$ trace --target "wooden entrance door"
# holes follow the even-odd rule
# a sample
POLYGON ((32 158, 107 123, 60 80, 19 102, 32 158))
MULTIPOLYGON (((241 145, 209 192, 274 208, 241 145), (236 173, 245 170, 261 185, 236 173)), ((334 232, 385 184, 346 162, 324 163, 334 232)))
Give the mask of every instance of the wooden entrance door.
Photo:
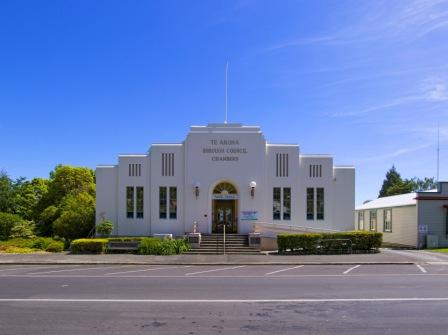
POLYGON ((213 200, 213 218, 212 233, 223 233, 223 226, 226 225, 226 233, 237 233, 236 204, 236 200, 213 200))

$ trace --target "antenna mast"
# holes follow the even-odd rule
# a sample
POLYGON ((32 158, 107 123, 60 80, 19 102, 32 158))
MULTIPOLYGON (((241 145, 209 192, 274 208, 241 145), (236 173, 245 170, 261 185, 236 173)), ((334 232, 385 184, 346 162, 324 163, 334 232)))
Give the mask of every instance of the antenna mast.
POLYGON ((437 136, 437 177, 436 179, 438 183, 439 181, 439 167, 440 149, 440 128, 438 123, 437 136))
POLYGON ((224 123, 227 124, 227 99, 227 83, 228 67, 228 60, 226 63, 225 80, 225 119, 224 123))

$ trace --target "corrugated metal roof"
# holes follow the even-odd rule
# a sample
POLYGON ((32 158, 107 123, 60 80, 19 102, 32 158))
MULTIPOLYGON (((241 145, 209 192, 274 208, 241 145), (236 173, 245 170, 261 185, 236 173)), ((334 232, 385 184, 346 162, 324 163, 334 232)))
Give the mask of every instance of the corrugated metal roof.
POLYGON ((356 210, 373 209, 377 208, 394 207, 401 206, 416 205, 416 201, 415 199, 417 195, 416 193, 408 193, 406 194, 396 195, 394 196, 384 197, 373 200, 369 202, 356 207, 356 210))

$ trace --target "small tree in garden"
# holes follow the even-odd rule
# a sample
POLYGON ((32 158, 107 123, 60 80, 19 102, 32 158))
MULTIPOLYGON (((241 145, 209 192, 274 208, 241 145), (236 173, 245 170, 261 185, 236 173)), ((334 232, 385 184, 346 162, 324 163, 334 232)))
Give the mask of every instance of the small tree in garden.
POLYGON ((107 220, 103 219, 96 227, 96 231, 99 235, 103 237, 107 237, 110 236, 113 230, 113 223, 109 220, 107 220))

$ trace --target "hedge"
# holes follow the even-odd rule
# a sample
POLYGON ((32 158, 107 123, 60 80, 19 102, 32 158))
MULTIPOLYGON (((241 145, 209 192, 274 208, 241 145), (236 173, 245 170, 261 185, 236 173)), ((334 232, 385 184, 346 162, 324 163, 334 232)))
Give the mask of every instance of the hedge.
POLYGON ((70 248, 72 253, 74 254, 93 253, 103 253, 107 250, 108 240, 109 239, 101 239, 98 238, 94 239, 79 239, 72 241, 70 248))
POLYGON ((120 237, 116 238, 104 238, 82 239, 77 239, 72 242, 70 247, 72 254, 91 253, 106 253, 109 241, 121 241, 125 242, 132 241, 139 241, 138 254, 155 255, 168 255, 179 254, 189 250, 189 245, 185 238, 177 240, 173 239, 166 239, 162 240, 157 238, 149 237, 145 238, 139 237, 120 237))
POLYGON ((295 253, 312 254, 347 251, 364 252, 376 251, 382 245, 382 233, 372 232, 355 231, 353 232, 326 233, 287 234, 278 234, 277 239, 279 253, 287 253, 285 252, 295 253), (351 240, 351 247, 349 242, 346 240, 351 240))

